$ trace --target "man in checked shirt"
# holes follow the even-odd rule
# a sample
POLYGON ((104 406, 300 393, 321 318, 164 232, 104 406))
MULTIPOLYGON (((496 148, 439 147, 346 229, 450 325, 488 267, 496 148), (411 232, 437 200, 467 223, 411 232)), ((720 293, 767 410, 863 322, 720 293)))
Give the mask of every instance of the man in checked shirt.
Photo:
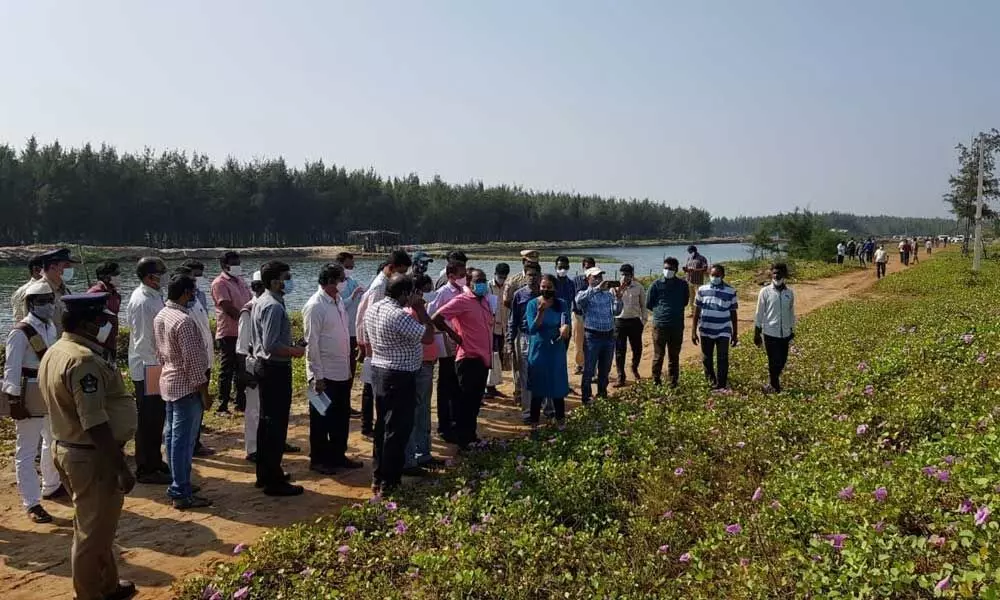
POLYGON ((160 377, 161 394, 166 406, 166 449, 172 480, 167 492, 177 510, 185 510, 211 506, 212 501, 195 495, 196 488, 191 483, 192 461, 203 412, 211 406, 207 374, 210 368, 202 334, 190 311, 196 303, 196 283, 193 277, 177 274, 169 282, 166 306, 155 317, 153 327, 157 357, 163 368, 160 377))

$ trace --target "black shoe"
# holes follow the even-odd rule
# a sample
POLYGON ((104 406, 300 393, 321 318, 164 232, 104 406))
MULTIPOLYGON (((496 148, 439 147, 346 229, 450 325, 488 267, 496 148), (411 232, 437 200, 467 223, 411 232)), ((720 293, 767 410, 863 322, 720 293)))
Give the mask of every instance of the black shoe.
POLYGON ((298 496, 304 494, 304 487, 297 485, 293 485, 286 482, 275 486, 270 486, 264 489, 264 494, 269 496, 284 497, 298 496))
POLYGON ((104 596, 103 600, 127 600, 136 594, 136 587, 134 583, 126 580, 120 580, 115 591, 109 594, 104 596))
POLYGON ((453 444, 457 443, 457 439, 452 432, 439 432, 438 437, 446 443, 453 444))
POLYGON ((52 492, 48 494, 43 495, 43 499, 48 500, 53 500, 70 496, 64 485, 60 484, 58 488, 52 492))
POLYGON ((309 470, 320 474, 328 476, 336 474, 336 469, 332 466, 316 463, 318 464, 310 464, 309 470))
POLYGON ((196 494, 202 490, 201 486, 196 484, 191 484, 192 495, 196 494))
POLYGON ((335 461, 331 464, 334 468, 343 469, 354 469, 361 468, 365 465, 362 461, 345 457, 343 459, 335 461))
POLYGON ((173 507, 178 510, 184 511, 185 510, 210 507, 213 504, 211 500, 201 497, 193 495, 189 497, 173 500, 173 507))
POLYGON ((299 453, 302 451, 300 447, 287 443, 286 443, 284 447, 284 453, 299 453))
POLYGON ((28 516, 31 521, 36 524, 45 524, 53 522, 53 517, 40 505, 36 505, 28 509, 28 516))
MULTIPOLYGON (((289 483, 292 479, 290 473, 285 472, 283 475, 283 483, 289 483)), ((263 482, 257 481, 254 486, 259 489, 267 487, 263 482)))
POLYGON ((206 446, 200 444, 194 451, 194 457, 207 457, 215 455, 216 451, 206 446))
POLYGON ((151 473, 146 473, 136 476, 137 483, 156 485, 168 485, 172 483, 172 476, 168 474, 158 471, 151 473))
POLYGON ((653 385, 658 387, 662 385, 662 381, 661 378, 657 377, 654 377, 653 382, 655 384, 653 385))
POLYGON ((222 404, 218 408, 217 407, 216 414, 221 415, 229 415, 231 414, 228 408, 228 404, 222 404))
POLYGON ((350 418, 359 419, 362 417, 362 412, 352 408, 351 410, 350 408, 350 418))
POLYGON ((255 452, 248 454, 245 458, 246 461, 257 464, 257 454, 258 453, 255 452))
POLYGON ((420 462, 420 466, 427 468, 436 469, 442 468, 446 466, 446 461, 436 457, 432 457, 427 460, 421 463, 420 462))
POLYGON ((168 475, 171 475, 171 471, 169 466, 168 464, 164 462, 156 469, 156 471, 164 473, 168 475))
POLYGON ((637 366, 633 366, 631 370, 634 378, 636 381, 640 381, 641 377, 637 366))
POLYGON ((407 476, 418 477, 426 477, 431 475, 430 471, 428 471, 424 466, 416 465, 418 466, 408 467, 402 470, 403 475, 407 476))

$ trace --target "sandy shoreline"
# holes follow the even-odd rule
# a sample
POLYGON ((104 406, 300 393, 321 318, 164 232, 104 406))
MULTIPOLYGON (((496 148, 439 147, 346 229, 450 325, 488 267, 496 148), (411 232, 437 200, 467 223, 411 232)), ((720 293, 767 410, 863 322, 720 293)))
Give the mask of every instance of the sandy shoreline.
MULTIPOLYGON (((356 246, 253 247, 239 248, 176 248, 160 249, 142 246, 93 246, 61 243, 0 247, 0 266, 21 266, 32 256, 54 247, 70 247, 75 256, 82 252, 88 263, 102 260, 133 261, 145 256, 158 256, 168 260, 195 258, 201 260, 216 260, 224 250, 235 249, 245 258, 269 258, 278 257, 322 260, 334 258, 339 252, 348 251, 361 258, 382 258, 385 252, 366 253, 356 246)), ((640 246, 682 245, 693 243, 704 245, 719 243, 739 243, 744 240, 737 238, 710 238, 693 242, 689 240, 639 240, 617 241, 584 240, 560 242, 543 241, 454 244, 437 243, 424 245, 403 245, 408 250, 423 249, 435 257, 443 257, 450 249, 461 247, 471 258, 488 259, 519 259, 519 250, 527 248, 537 249, 547 257, 563 253, 572 255, 573 249, 588 248, 608 248, 640 246)))

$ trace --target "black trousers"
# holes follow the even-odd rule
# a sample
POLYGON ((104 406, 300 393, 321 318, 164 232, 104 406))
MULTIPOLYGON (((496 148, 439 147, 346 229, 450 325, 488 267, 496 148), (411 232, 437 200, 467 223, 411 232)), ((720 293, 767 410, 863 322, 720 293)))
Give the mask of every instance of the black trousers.
POLYGON ((439 361, 439 366, 436 390, 437 394, 437 408, 438 430, 439 435, 451 437, 454 429, 453 424, 455 419, 453 413, 453 405, 456 401, 460 393, 458 377, 456 373, 456 362, 454 357, 441 357, 439 361))
POLYGON ((726 337, 714 338, 701 337, 700 342, 703 358, 703 365, 706 377, 715 387, 724 388, 728 387, 728 375, 729 365, 728 356, 730 344, 730 338, 726 337), (717 368, 715 358, 717 354, 717 368))
POLYGON ((133 381, 136 399, 137 415, 137 427, 135 435, 135 451, 136 475, 144 475, 153 473, 158 471, 169 472, 169 468, 164 461, 161 450, 166 411, 164 401, 160 395, 145 395, 145 381, 133 381))
POLYGON ((362 391, 362 418, 362 422, 361 429, 362 433, 370 433, 374 430, 375 395, 373 385, 368 383, 364 383, 362 391))
POLYGON ((336 381, 324 379, 325 393, 332 403, 326 414, 322 415, 309 403, 310 419, 310 457, 312 465, 339 466, 346 457, 347 444, 350 424, 350 395, 352 380, 336 381))
POLYGON ((652 376, 656 382, 661 380, 664 356, 666 353, 668 360, 668 373, 671 384, 676 385, 679 377, 679 356, 681 351, 683 340, 684 327, 683 322, 679 325, 672 327, 661 327, 657 326, 654 328, 653 347, 652 376))
POLYGON ((257 482, 265 487, 277 486, 284 482, 284 474, 281 466, 287 435, 292 395, 292 366, 290 362, 262 361, 258 375, 258 385, 260 393, 260 415, 258 427, 258 445, 256 469, 257 482))
POLYGON ((768 358, 769 376, 771 388, 781 391, 780 376, 787 363, 791 338, 781 338, 764 335, 763 338, 765 350, 768 358))
POLYGON ((413 425, 416 403, 416 372, 398 371, 373 366, 373 375, 376 410, 373 447, 373 481, 383 487, 394 487, 400 483, 405 459, 405 450, 413 425))
POLYGON ((237 338, 234 336, 217 339, 220 362, 219 387, 219 397, 220 401, 218 410, 222 411, 227 408, 232 396, 232 390, 235 384, 236 391, 234 404, 240 411, 244 411, 246 406, 245 381, 240 375, 245 369, 245 358, 241 355, 237 354, 236 349, 237 338))
MULTIPOLYGON (((539 423, 542 404, 544 399, 540 396, 536 394, 532 394, 530 409, 530 422, 534 424, 539 423)), ((552 398, 551 400, 553 413, 551 415, 558 420, 562 421, 565 417, 565 398, 552 398)))
POLYGON ((455 370, 459 393, 452 403, 453 435, 457 444, 461 446, 467 445, 477 440, 477 422, 489 369, 484 361, 478 358, 465 358, 455 362, 455 370))
POLYGON ((640 363, 642 352, 642 342, 643 324, 640 318, 631 318, 625 319, 615 318, 616 350, 616 365, 619 377, 623 377, 625 372, 626 353, 627 345, 631 347, 632 356, 631 365, 636 370, 640 363))
POLYGON ((886 275, 886 269, 887 263, 881 262, 882 263, 876 263, 877 280, 880 279, 886 275))

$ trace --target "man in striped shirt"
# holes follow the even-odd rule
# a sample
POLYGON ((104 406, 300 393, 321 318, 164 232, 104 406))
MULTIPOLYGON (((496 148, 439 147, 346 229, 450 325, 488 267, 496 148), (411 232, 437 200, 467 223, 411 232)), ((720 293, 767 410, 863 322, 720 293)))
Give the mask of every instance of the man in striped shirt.
POLYGON ((724 282, 725 270, 724 265, 715 265, 711 268, 709 283, 701 286, 697 291, 692 326, 692 342, 696 345, 701 344, 705 374, 713 389, 726 389, 728 385, 728 354, 730 345, 736 346, 738 337, 738 320, 737 315, 738 303, 736 290, 724 282), (717 353, 717 366, 714 358, 717 353))

